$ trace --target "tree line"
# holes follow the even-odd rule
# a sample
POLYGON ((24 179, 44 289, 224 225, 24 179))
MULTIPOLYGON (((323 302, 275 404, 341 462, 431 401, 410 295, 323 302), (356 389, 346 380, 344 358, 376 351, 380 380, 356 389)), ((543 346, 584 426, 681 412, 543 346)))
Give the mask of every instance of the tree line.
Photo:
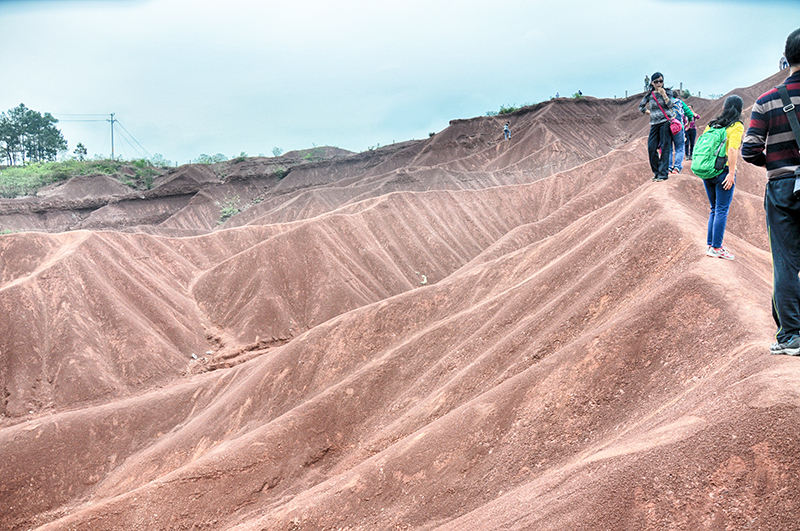
POLYGON ((49 113, 42 114, 26 107, 23 103, 7 112, 0 113, 0 154, 8 165, 23 164, 27 162, 44 162, 56 160, 58 153, 67 149, 67 142, 60 131, 55 125, 59 121, 49 113))

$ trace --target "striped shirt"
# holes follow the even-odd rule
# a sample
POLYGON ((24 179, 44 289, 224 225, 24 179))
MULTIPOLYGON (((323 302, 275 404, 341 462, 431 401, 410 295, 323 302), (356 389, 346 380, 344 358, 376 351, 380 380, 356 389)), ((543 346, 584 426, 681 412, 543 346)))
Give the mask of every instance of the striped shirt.
MULTIPOLYGON (((768 179, 775 179, 793 176, 800 163, 800 150, 789 122, 778 90, 774 88, 759 97, 753 107, 749 126, 743 142, 742 155, 745 161, 760 166, 766 166, 768 179)), ((800 71, 784 80, 792 102, 796 106, 795 112, 800 111, 800 71)))

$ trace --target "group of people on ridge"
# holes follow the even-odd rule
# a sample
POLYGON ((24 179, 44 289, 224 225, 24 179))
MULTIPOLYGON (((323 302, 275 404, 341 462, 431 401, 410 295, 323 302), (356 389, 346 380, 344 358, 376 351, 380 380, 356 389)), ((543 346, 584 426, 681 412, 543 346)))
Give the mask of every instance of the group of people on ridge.
POLYGON ((685 103, 677 92, 664 86, 664 76, 659 72, 654 72, 645 95, 639 105, 640 112, 650 114, 650 131, 648 139, 648 152, 654 181, 663 181, 668 179, 668 174, 682 173, 684 158, 690 159, 696 136, 695 120, 699 117, 690 106, 685 103), (672 132, 670 125, 674 119, 678 125, 672 132))
MULTIPOLYGON (((640 112, 650 114, 650 130, 648 140, 648 151, 651 169, 654 173, 653 182, 668 180, 668 172, 673 174, 682 172, 682 165, 687 149, 685 143, 686 127, 699 117, 673 90, 664 87, 664 77, 659 71, 652 75, 650 91, 646 93, 639 105, 640 112), (679 128, 670 124, 677 120, 679 128)), ((722 244, 730 205, 733 198, 738 150, 741 144, 744 131, 741 115, 743 102, 740 96, 732 95, 725 99, 723 111, 709 123, 706 128, 725 128, 727 139, 725 149, 728 159, 721 173, 715 177, 703 180, 711 208, 708 222, 706 255, 733 261, 734 257, 722 244)), ((694 138, 690 139, 689 153, 693 150, 694 138)))
MULTIPOLYGON (((743 161, 766 168, 768 180, 765 195, 766 220, 773 265, 772 314, 777 327, 776 340, 769 348, 772 354, 800 355, 800 122, 794 119, 800 112, 800 28, 788 36, 780 69, 789 68, 789 76, 783 83, 760 96, 754 105, 746 135, 741 117, 743 105, 742 97, 734 94, 725 99, 722 111, 708 123, 703 133, 719 139, 716 171, 706 176, 699 173, 698 160, 693 161, 692 172, 702 177, 710 207, 707 229, 706 256, 733 260, 734 256, 723 245, 723 238, 735 186, 740 147, 743 161), (798 131, 794 133, 793 120, 798 131)), ((650 114, 650 126, 647 147, 654 182, 666 181, 669 174, 681 173, 683 160, 693 159, 696 133, 693 122, 699 117, 674 91, 664 86, 664 76, 655 72, 639 105, 640 112, 650 114)), ((709 145, 702 136, 698 142, 697 159, 707 157, 700 145, 709 145)))

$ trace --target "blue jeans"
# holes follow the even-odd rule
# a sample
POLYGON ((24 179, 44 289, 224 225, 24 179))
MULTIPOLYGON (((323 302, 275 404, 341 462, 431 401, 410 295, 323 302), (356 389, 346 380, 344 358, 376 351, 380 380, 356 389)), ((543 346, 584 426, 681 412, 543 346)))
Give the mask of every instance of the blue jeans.
POLYGON ((722 183, 727 177, 729 170, 727 166, 720 175, 711 179, 703 180, 711 208, 708 222, 707 239, 707 244, 715 248, 721 248, 727 221, 729 208, 734 194, 735 184, 728 190, 724 189, 722 183))
POLYGON ((672 136, 672 149, 670 150, 669 167, 670 169, 675 168, 682 171, 682 166, 685 154, 685 135, 683 129, 676 134, 672 136))
POLYGON ((788 342, 793 336, 800 335, 800 281, 797 276, 800 271, 800 202, 792 196, 794 184, 794 177, 768 181, 765 193, 765 206, 769 239, 773 265, 773 294, 772 303, 773 317, 778 328, 775 339, 780 342, 788 342))

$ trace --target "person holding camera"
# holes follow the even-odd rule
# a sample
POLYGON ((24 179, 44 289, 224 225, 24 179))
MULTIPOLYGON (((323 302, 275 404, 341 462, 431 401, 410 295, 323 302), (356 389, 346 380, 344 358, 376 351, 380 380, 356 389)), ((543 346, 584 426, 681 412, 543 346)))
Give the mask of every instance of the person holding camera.
POLYGON ((767 226, 773 263, 773 282, 772 313, 777 326, 776 341, 770 348, 771 354, 800 355, 800 281, 797 276, 800 270, 800 189, 795 185, 800 185, 800 150, 790 123, 790 113, 797 114, 800 109, 800 28, 788 35, 785 47, 785 56, 790 75, 784 82, 791 104, 785 105, 778 88, 771 89, 759 97, 753 107, 749 127, 745 136, 742 153, 745 161, 760 166, 766 166, 768 180, 765 192, 765 205, 767 226))
POLYGON ((709 123, 704 132, 712 128, 726 128, 726 144, 724 150, 727 156, 724 168, 720 174, 715 177, 703 180, 711 208, 708 222, 707 239, 707 256, 731 260, 735 258, 722 244, 727 221, 729 208, 733 198, 739 146, 741 146, 744 129, 741 119, 743 101, 741 97, 735 94, 727 97, 724 103, 722 112, 709 123))
POLYGON ((650 127, 647 145, 650 165, 654 174, 653 181, 667 181, 672 143, 672 134, 670 130, 670 119, 674 117, 671 113, 673 105, 671 90, 664 88, 664 76, 659 72, 655 72, 652 76, 649 90, 642 99, 638 107, 640 112, 650 114, 650 127))

